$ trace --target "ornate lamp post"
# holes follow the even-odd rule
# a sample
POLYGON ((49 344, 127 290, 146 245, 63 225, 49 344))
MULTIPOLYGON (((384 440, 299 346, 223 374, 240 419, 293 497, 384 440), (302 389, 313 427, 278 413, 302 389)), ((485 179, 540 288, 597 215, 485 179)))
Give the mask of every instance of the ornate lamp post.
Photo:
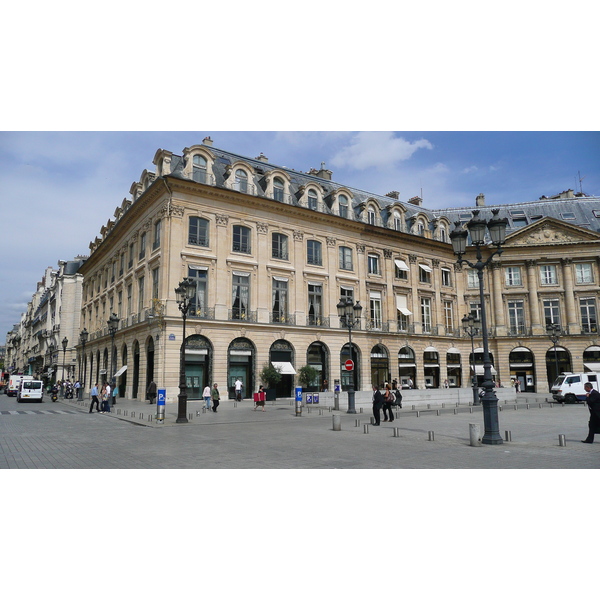
POLYGON ((65 335, 61 343, 63 351, 62 375, 62 382, 60 390, 61 397, 63 397, 64 393, 64 381, 65 363, 65 359, 66 351, 68 344, 68 339, 65 335))
POLYGON ((471 352, 472 360, 472 372, 473 370, 472 378, 473 404, 477 406, 481 404, 477 388, 477 380, 475 364, 474 345, 474 336, 479 335, 479 331, 481 326, 481 321, 472 314, 464 316, 461 320, 464 332, 471 338, 472 354, 471 352))
MULTIPOLYGON (((111 346, 110 369, 110 378, 109 382, 112 387, 114 392, 114 371, 115 373, 114 364, 114 341, 115 335, 118 329, 119 321, 119 317, 113 312, 107 322, 109 334, 111 335, 111 346)), ((116 405, 116 397, 112 394, 112 405, 116 405)))
POLYGON ((187 387, 185 373, 185 355, 186 333, 186 320, 188 311, 192 300, 196 294, 196 287, 194 281, 189 278, 184 278, 183 280, 175 290, 179 309, 181 311, 183 320, 183 333, 180 354, 180 376, 179 384, 180 392, 178 396, 178 415, 175 423, 187 423, 187 387))
POLYGON ((457 264, 461 266, 464 262, 477 271, 479 282, 479 289, 481 312, 481 323, 484 355, 483 408, 485 432, 481 442, 490 445, 503 444, 499 431, 498 410, 498 400, 494 390, 494 383, 492 377, 489 350, 486 309, 485 304, 483 274, 484 270, 491 262, 493 257, 502 253, 501 246, 505 243, 506 231, 508 220, 498 218, 499 209, 492 209, 493 218, 487 221, 478 217, 480 210, 472 211, 473 217, 466 225, 467 230, 463 229, 459 221, 455 223, 455 228, 450 235, 454 253, 458 256, 457 264), (477 262, 473 263, 461 257, 466 253, 467 238, 470 234, 471 242, 476 249, 477 262), (481 249, 485 243, 486 230, 489 231, 492 245, 496 247, 484 263, 481 249))
MULTIPOLYGON (((353 355, 352 336, 352 329, 358 327, 360 323, 360 317, 363 308, 358 300, 354 306, 351 298, 341 298, 337 306, 338 314, 341 324, 348 329, 349 337, 349 352, 351 360, 353 355)), ((357 365, 354 365, 350 380, 350 384, 348 390, 348 414, 356 414, 355 405, 355 392, 354 385, 355 375, 354 370, 357 365)))
POLYGON ((87 363, 85 353, 85 346, 87 342, 89 334, 86 328, 80 332, 80 342, 82 346, 82 352, 83 374, 83 379, 81 376, 81 367, 80 372, 81 388, 80 389, 81 397, 83 397, 83 390, 85 389, 86 377, 86 371, 87 363))
POLYGON ((560 338, 562 332, 560 324, 546 324, 546 330, 547 334, 553 344, 554 349, 555 371, 554 380, 550 381, 550 389, 554 381, 559 375, 559 365, 557 351, 557 344, 560 338))

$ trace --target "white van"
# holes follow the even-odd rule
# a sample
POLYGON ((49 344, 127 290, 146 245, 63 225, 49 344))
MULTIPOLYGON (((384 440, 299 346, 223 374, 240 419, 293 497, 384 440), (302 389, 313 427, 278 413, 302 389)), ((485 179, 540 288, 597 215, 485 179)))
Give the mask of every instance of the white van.
POLYGON ((22 380, 34 380, 33 376, 27 375, 11 375, 10 377, 8 390, 7 395, 10 396, 17 396, 22 380))
POLYGON ((22 381, 20 389, 17 396, 17 402, 43 402, 43 382, 39 380, 27 379, 22 381))
POLYGON ((589 382, 597 391, 599 387, 600 372, 586 372, 584 373, 562 373, 555 381, 551 389, 553 399, 559 402, 572 403, 586 400, 586 392, 584 388, 584 384, 589 382))

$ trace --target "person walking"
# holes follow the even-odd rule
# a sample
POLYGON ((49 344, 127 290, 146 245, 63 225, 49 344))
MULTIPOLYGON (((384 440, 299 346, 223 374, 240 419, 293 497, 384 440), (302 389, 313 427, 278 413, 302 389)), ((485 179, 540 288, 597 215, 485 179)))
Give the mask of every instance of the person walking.
POLYGON ((91 414, 93 411, 94 402, 96 404, 96 408, 97 412, 100 412, 100 409, 98 395, 98 390, 97 383, 95 383, 91 390, 90 394, 91 398, 91 403, 89 413, 91 414))
POLYGON ((588 382, 583 385, 586 392, 588 408, 590 412, 590 417, 588 425, 588 435, 586 439, 581 441, 584 443, 594 443, 594 433, 600 433, 600 393, 598 390, 594 389, 592 384, 588 382))
POLYGON ((81 384, 79 380, 77 380, 74 385, 75 391, 75 393, 77 400, 83 400, 82 395, 82 393, 81 384))
POLYGON ((110 413, 110 407, 109 403, 111 387, 106 383, 102 385, 101 398, 101 413, 110 413))
POLYGON ((206 408, 206 409, 210 410, 211 406, 210 407, 211 401, 211 389, 209 385, 207 384, 204 389, 203 392, 203 398, 205 402, 206 408))
POLYGON ((242 401, 242 394, 243 384, 239 376, 236 380, 235 385, 235 393, 236 401, 242 401))
POLYGON ((384 422, 388 422, 388 413, 389 415, 389 422, 393 422, 394 420, 392 409, 392 406, 395 399, 392 389, 389 383, 386 386, 384 397, 383 411, 384 417, 384 422))
POLYGON ((147 391, 147 400, 148 398, 150 404, 153 404, 156 398, 157 394, 157 387, 156 383, 152 380, 148 386, 147 391))
POLYGON ((380 417, 381 419, 380 412, 382 407, 384 403, 384 398, 380 391, 378 386, 373 386, 373 412, 375 420, 374 426, 380 426, 380 417))
POLYGON ((262 407, 262 411, 265 412, 265 395, 264 386, 260 384, 257 394, 256 393, 255 405, 253 410, 256 411, 258 407, 262 407))
POLYGON ((211 397, 213 406, 212 408, 215 413, 217 412, 217 409, 220 403, 220 394, 218 388, 218 384, 214 382, 213 388, 211 392, 211 397))

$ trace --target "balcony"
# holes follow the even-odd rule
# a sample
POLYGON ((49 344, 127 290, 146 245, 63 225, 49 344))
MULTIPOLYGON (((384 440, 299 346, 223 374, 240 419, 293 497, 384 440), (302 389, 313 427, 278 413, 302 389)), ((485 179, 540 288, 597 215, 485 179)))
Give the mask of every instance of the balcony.
POLYGON ((384 322, 378 319, 366 319, 366 331, 372 331, 389 332, 389 322, 384 322))
POLYGON ((270 313, 270 323, 275 324, 295 325, 296 323, 295 315, 291 315, 281 312, 274 312, 270 313))
POLYGON ((229 309, 228 314, 228 320, 233 321, 243 321, 247 322, 256 323, 257 319, 256 311, 249 311, 233 308, 235 309, 229 309))
POLYGON ((214 308, 203 308, 195 309, 191 308, 188 313, 189 318, 201 319, 214 320, 215 318, 215 313, 214 308))
POLYGON ((529 328, 524 325, 519 325, 517 326, 512 326, 507 329, 507 335, 512 337, 517 336, 531 336, 531 328, 529 328))
POLYGON ((319 315, 307 315, 307 326, 330 328, 330 321, 328 317, 324 317, 319 315))

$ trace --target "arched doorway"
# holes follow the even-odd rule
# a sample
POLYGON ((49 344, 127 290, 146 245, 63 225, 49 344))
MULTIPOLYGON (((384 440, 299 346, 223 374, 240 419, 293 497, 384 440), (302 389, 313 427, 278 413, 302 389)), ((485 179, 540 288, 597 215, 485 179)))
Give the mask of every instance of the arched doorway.
POLYGON ((570 353, 566 348, 559 346, 552 346, 546 353, 546 362, 549 391, 557 377, 564 372, 572 372, 572 365, 570 353))
POLYGON ((146 379, 145 390, 147 390, 149 386, 150 382, 154 381, 154 373, 155 365, 154 354, 155 356, 154 347, 154 341, 152 337, 153 336, 149 336, 146 342, 146 379))
POLYGON ((528 348, 520 346, 513 349, 509 355, 509 366, 511 379, 520 380, 520 391, 534 392, 536 383, 535 376, 533 352, 528 348))
MULTIPOLYGON (((448 349, 446 354, 447 372, 447 388, 462 387, 462 373, 461 356, 460 351, 456 348, 453 347, 448 349)), ((446 387, 445 382, 442 382, 442 386, 446 387)))
MULTIPOLYGON (((125 397, 126 393, 127 383, 127 376, 128 372, 126 368, 123 372, 120 379, 119 390, 119 397, 121 398, 125 397)), ((127 346, 128 345, 124 344, 122 350, 122 366, 128 366, 127 359, 128 354, 127 351, 127 346)))
POLYGON ((254 378, 255 348, 251 341, 245 338, 236 338, 231 343, 228 350, 228 381, 226 382, 230 400, 235 398, 235 382, 239 376, 243 384, 243 393, 245 397, 249 397, 254 390, 254 378))
POLYGON ((100 350, 98 349, 96 353, 96 373, 95 382, 99 384, 100 385, 102 384, 102 380, 100 377, 100 350))
POLYGON ((440 375, 439 354, 436 348, 431 345, 424 350, 423 356, 424 380, 425 388, 429 389, 440 387, 440 375))
POLYGON ((294 350, 290 343, 286 340, 280 339, 273 343, 270 349, 269 355, 271 364, 275 367, 279 369, 282 377, 276 387, 276 393, 278 398, 293 397, 294 376, 296 372, 294 368, 294 350))
POLYGON ((595 345, 593 346, 589 346, 583 353, 584 372, 600 372, 600 346, 595 345))
POLYGON ((309 391, 327 391, 330 389, 330 385, 328 372, 329 354, 327 346, 321 342, 313 342, 309 347, 307 351, 307 364, 315 369, 319 372, 318 380, 314 386, 309 387, 309 391))
POLYGON ((195 334, 187 337, 185 347, 185 371, 188 399, 193 400, 201 400, 204 387, 211 384, 212 347, 210 341, 204 336, 195 334))
POLYGON ((389 365, 389 357, 387 349, 382 344, 376 344, 371 350, 371 384, 382 388, 386 382, 391 384, 391 375, 389 365))
POLYGON ((360 391, 360 355, 359 350, 353 342, 351 350, 348 344, 344 345, 340 353, 341 375, 341 387, 342 391, 347 391, 352 384, 354 391, 360 391), (354 362, 354 369, 351 371, 347 371, 345 365, 346 361, 350 359, 354 362))
POLYGON ((408 346, 404 346, 399 350, 398 357, 398 369, 400 386, 402 389, 417 388, 416 369, 416 360, 414 351, 408 346))
POLYGON ((133 346, 133 364, 132 387, 132 398, 137 398, 138 396, 140 364, 140 350, 139 343, 136 339, 133 346))
MULTIPOLYGON (((475 364, 475 375, 478 387, 482 386, 484 379, 484 348, 475 348, 474 353, 470 353, 469 365, 475 364)), ((494 367, 494 357, 492 352, 489 352, 489 356, 491 364, 491 369, 492 379, 495 380, 497 373, 494 367)), ((473 367, 471 366, 471 373, 473 367)))

